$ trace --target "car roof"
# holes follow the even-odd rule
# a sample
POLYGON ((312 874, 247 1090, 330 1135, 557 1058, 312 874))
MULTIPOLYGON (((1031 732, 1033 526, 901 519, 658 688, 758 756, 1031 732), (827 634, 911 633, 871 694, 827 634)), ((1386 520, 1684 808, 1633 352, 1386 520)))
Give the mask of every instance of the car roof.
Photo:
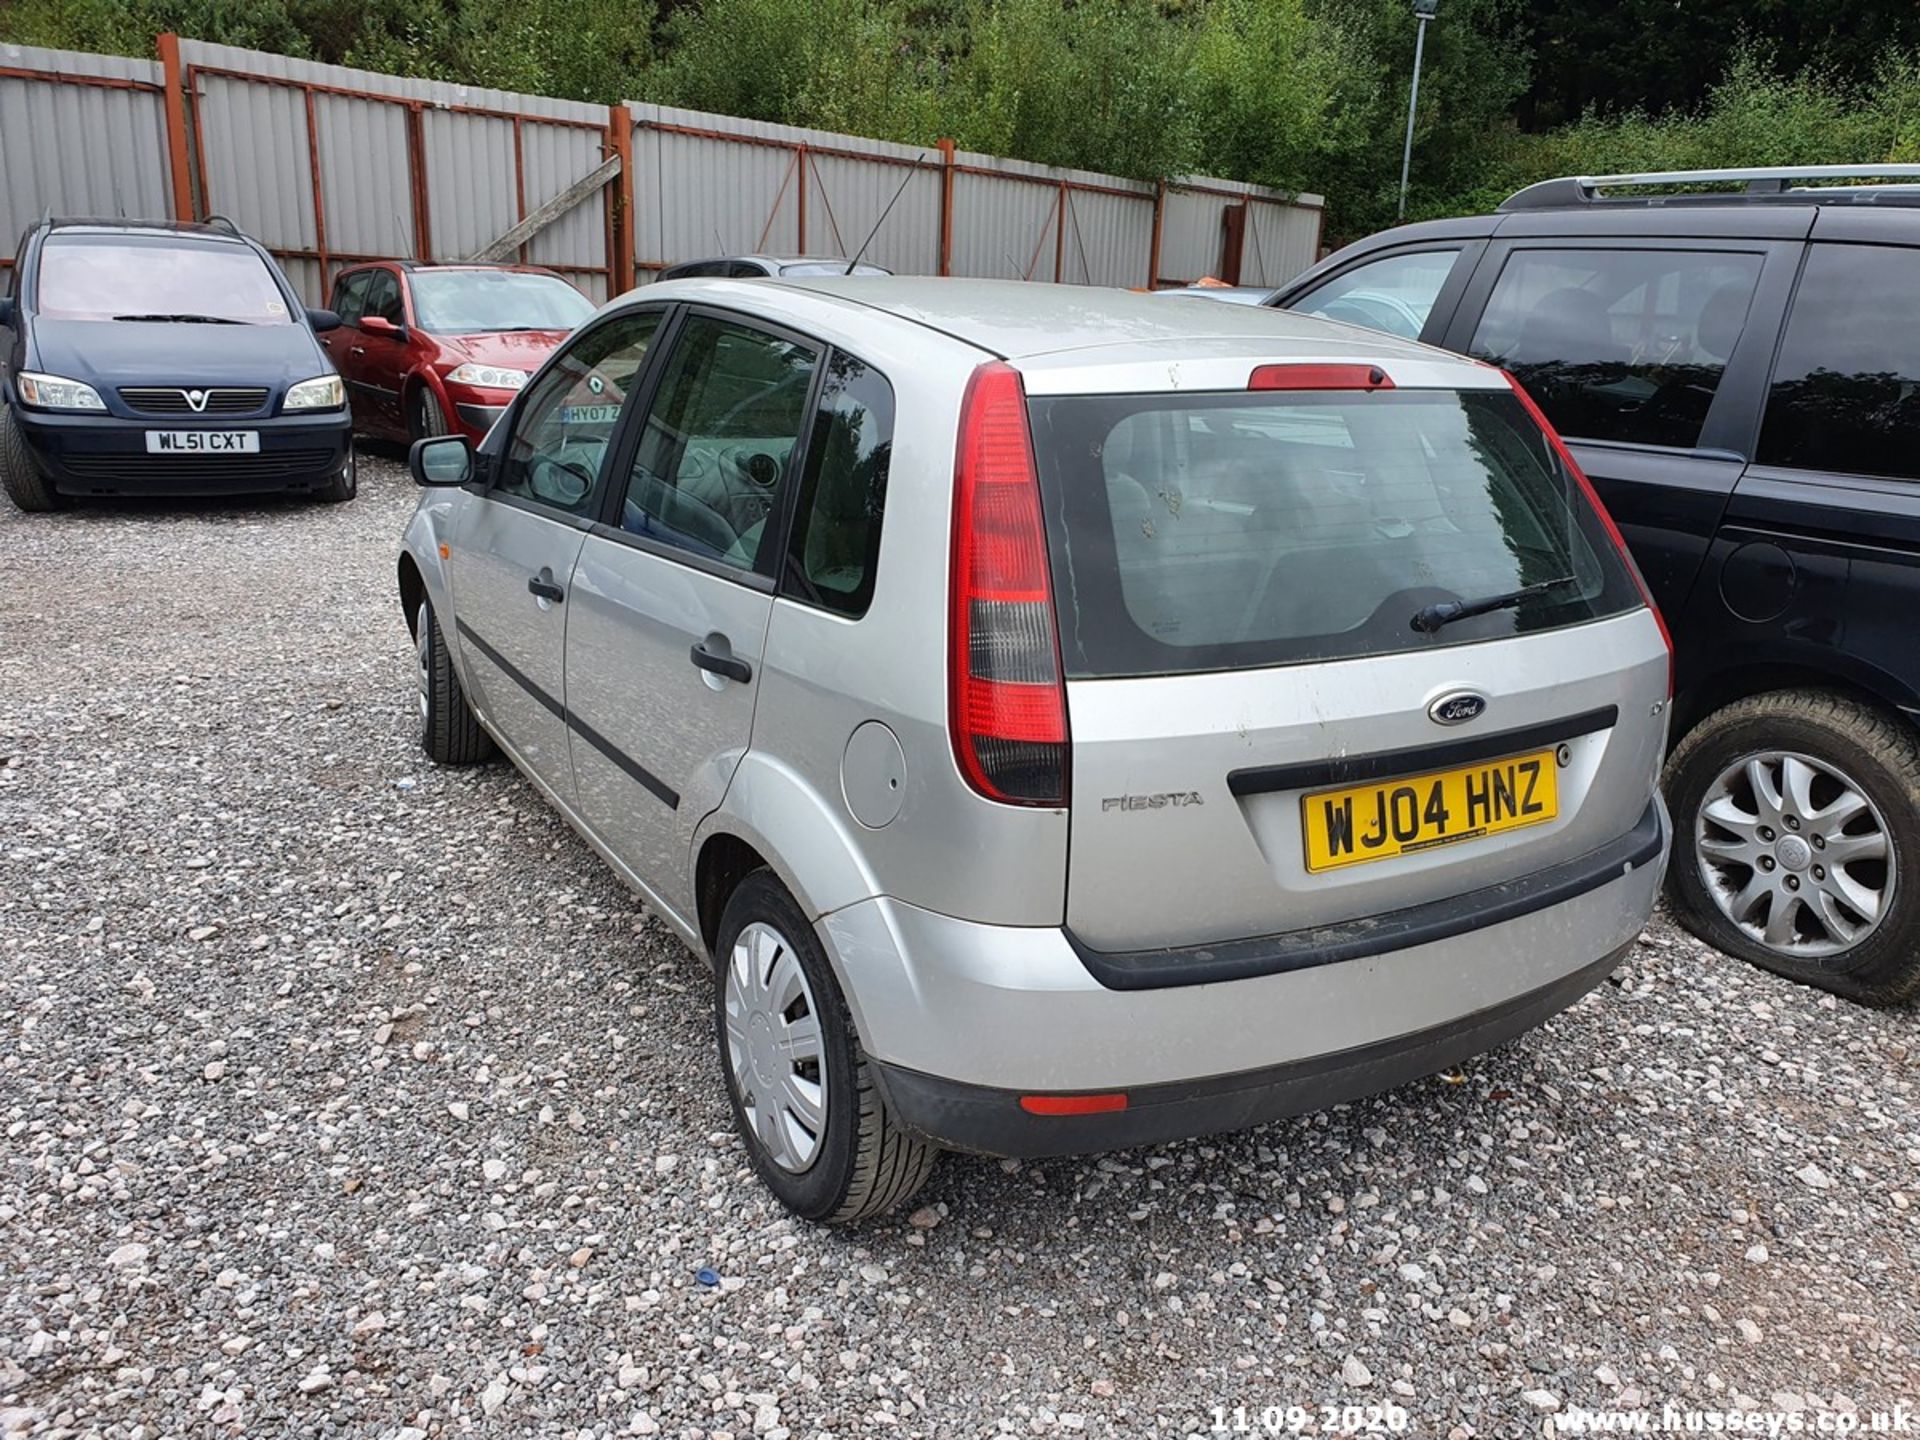
MULTIPOLYGON (((1214 304, 1172 304, 1150 294, 1117 289, 1007 280, 891 276, 865 277, 826 276, 755 279, 694 278, 660 282, 629 293, 627 303, 667 300, 704 301, 746 307, 767 320, 803 328, 828 326, 850 335, 884 326, 909 347, 916 344, 909 327, 933 331, 1016 365, 1028 378, 1030 394, 1097 388, 1153 390, 1211 385, 1235 366, 1253 363, 1315 362, 1390 365, 1399 384, 1461 388, 1505 388, 1500 372, 1458 356, 1352 325, 1258 307, 1214 304)), ((1241 367, 1233 384, 1244 386, 1247 372, 1241 367)))
POLYGON ((226 221, 192 222, 116 218, 56 217, 47 222, 48 233, 92 235, 172 235, 246 245, 248 239, 226 221))
POLYGON ((1195 284, 1182 287, 1175 287, 1148 292, 1157 296, 1200 297, 1231 303, 1257 306, 1264 304, 1278 292, 1272 286, 1216 285, 1195 284))
POLYGON ((1307 316, 1235 305, 1170 305, 1145 292, 1011 280, 891 276, 867 277, 781 277, 780 287, 851 302, 932 328, 1011 360, 1097 346, 1245 337, 1265 342, 1318 342, 1335 333, 1344 340, 1363 333, 1384 353, 1395 349, 1419 352, 1424 359, 1435 353, 1411 343, 1307 316))
MULTIPOLYGON (((847 265, 851 257, 836 255, 754 252, 750 253, 705 256, 673 263, 663 269, 676 270, 688 265, 703 265, 719 263, 750 263, 771 267, 777 272, 779 268, 791 264, 847 265)), ((858 264, 864 269, 879 271, 884 270, 873 262, 862 260, 858 264)))
POLYGON ((449 271, 471 271, 534 274, 561 278, 558 273, 547 267, 533 264, 494 262, 426 262, 410 260, 368 262, 375 264, 393 265, 410 274, 426 274, 449 271))

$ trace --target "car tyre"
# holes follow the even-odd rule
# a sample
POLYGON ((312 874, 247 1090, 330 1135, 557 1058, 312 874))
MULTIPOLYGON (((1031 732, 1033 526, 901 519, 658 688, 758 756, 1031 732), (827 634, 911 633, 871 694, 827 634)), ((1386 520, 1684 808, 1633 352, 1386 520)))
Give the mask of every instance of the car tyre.
POLYGON ((352 499, 357 495, 357 454, 350 448, 345 468, 324 485, 315 490, 315 497, 324 503, 343 503, 352 499))
POLYGON ((436 437, 452 433, 452 428, 436 395, 426 384, 417 386, 409 414, 410 440, 436 437))
POLYGON ((939 1148, 902 1128, 890 1113, 860 1046, 848 1008, 812 925, 772 872, 762 869, 749 874, 732 893, 720 922, 715 955, 716 1041, 735 1122, 757 1174, 786 1208, 804 1219, 830 1225, 851 1224, 895 1209, 921 1189, 939 1157, 939 1148), (780 1088, 767 1063, 775 1053, 800 1057, 784 1063, 819 1100, 817 1113, 825 1121, 810 1136, 782 1125, 788 1117, 755 1088, 780 1088), (760 1046, 758 1063, 745 1034, 758 1021, 783 1021, 791 1028, 760 1046), (777 1153, 762 1132, 774 1133, 783 1153, 777 1153), (787 1132, 799 1136, 798 1150, 784 1138, 787 1132))
POLYGON ((1894 716, 1846 694, 1824 691, 1783 691, 1748 697, 1717 711, 1687 734, 1668 761, 1665 780, 1677 841, 1667 883, 1679 919, 1693 934, 1750 963, 1866 1005, 1889 1006, 1920 994, 1920 735, 1894 716), (1770 943, 1766 925, 1783 901, 1787 917, 1778 943, 1770 943), (1832 862, 1839 851, 1861 858, 1832 862))
POLYGON ((430 602, 423 600, 416 611, 414 626, 422 745, 428 756, 437 764, 453 766, 474 764, 493 758, 498 749, 477 718, 454 668, 441 626, 430 602))
POLYGON ((41 470, 18 427, 11 406, 0 401, 0 484, 17 508, 24 512, 50 512, 68 508, 70 501, 58 492, 41 470))

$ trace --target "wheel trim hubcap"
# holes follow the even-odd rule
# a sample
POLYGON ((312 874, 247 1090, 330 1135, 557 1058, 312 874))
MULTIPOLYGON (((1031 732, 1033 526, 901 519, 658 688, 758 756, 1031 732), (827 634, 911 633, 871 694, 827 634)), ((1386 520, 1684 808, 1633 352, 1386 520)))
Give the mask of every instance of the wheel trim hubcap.
POLYGON ((1751 939, 1787 959, 1816 960, 1837 956, 1861 944, 1878 928, 1892 905, 1898 870, 1886 818, 1860 785, 1832 764, 1797 751, 1765 751, 1746 756, 1726 768, 1707 790, 1695 819, 1695 847, 1700 876, 1721 914, 1751 939))
POLYGON ((760 921, 743 928, 728 958, 724 982, 725 1024, 728 1066, 751 1134, 771 1162, 792 1174, 806 1171, 818 1157, 826 1128, 827 1080, 820 1015, 797 953, 778 930, 760 921))
POLYGON ((430 722, 431 618, 427 607, 423 605, 416 614, 416 654, 419 714, 423 726, 430 722))

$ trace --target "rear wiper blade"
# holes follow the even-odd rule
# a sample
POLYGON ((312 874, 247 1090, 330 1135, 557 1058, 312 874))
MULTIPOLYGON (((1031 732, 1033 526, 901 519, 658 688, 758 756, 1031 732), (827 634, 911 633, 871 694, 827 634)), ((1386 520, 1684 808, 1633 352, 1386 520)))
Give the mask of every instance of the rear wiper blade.
POLYGON ((1414 631, 1432 633, 1455 621, 1517 606, 1527 600, 1578 583, 1578 576, 1565 575, 1532 584, 1507 592, 1473 600, 1437 602, 1423 607, 1412 615, 1411 624, 1414 631))
POLYGON ((188 313, 152 313, 148 314, 126 314, 113 316, 112 320, 127 322, 156 322, 222 324, 241 324, 248 323, 226 317, 188 313))

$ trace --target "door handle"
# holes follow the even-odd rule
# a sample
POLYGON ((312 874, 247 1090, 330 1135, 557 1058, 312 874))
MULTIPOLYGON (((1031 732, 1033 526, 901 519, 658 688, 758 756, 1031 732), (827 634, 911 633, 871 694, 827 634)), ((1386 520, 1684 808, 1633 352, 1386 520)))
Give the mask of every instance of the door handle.
POLYGON ((565 593, 563 587, 541 574, 528 578, 527 586, 529 593, 539 598, 555 603, 563 603, 565 593))
POLYGON ((694 666, 743 684, 751 681, 752 669, 748 662, 729 655, 717 654, 707 649, 704 641, 695 643, 691 648, 690 657, 694 666))
POLYGON ((365 348, 362 346, 355 346, 350 348, 350 355, 355 356, 361 356, 365 354, 365 348))

